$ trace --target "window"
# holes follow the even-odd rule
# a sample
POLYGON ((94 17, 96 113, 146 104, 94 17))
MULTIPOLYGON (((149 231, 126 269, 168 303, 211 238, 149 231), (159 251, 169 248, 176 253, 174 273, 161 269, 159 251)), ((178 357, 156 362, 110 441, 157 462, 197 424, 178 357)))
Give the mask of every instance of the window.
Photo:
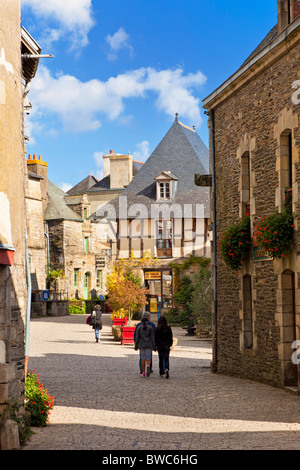
POLYGON ((84 243, 85 253, 88 254, 89 252, 89 238, 87 237, 84 238, 84 243))
POLYGON ((96 271, 96 287, 101 289, 102 287, 102 270, 98 269, 96 271))
POLYGON ((84 211, 84 221, 88 220, 87 219, 87 208, 84 208, 83 213, 84 211))
POLYGON ((242 190, 242 203, 243 213, 244 215, 247 210, 247 206, 250 202, 250 159, 249 152, 245 152, 242 156, 241 163, 242 190))
POLYGON ((163 182, 165 183, 160 182, 159 185, 160 195, 160 199, 170 199, 170 182, 163 182))
POLYGON ((162 220, 157 223, 157 241, 156 245, 157 251, 157 256, 160 257, 171 257, 172 255, 172 221, 168 220, 162 220))
POLYGON ((78 286, 79 273, 79 269, 74 269, 73 282, 74 288, 77 288, 78 286))
POLYGON ((291 130, 285 130, 280 137, 280 149, 281 171, 281 188, 284 189, 292 186, 292 181, 293 177, 292 172, 292 137, 291 130))
POLYGON ((252 297, 251 278, 250 274, 243 277, 243 329, 244 349, 253 349, 253 330, 252 307, 252 297))

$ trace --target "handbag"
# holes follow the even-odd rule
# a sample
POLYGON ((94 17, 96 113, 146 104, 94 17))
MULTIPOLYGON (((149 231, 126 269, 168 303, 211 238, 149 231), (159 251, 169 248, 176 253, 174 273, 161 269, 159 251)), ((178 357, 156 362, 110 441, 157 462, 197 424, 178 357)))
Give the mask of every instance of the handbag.
POLYGON ((86 324, 89 325, 90 324, 91 316, 92 315, 89 315, 86 320, 86 324))

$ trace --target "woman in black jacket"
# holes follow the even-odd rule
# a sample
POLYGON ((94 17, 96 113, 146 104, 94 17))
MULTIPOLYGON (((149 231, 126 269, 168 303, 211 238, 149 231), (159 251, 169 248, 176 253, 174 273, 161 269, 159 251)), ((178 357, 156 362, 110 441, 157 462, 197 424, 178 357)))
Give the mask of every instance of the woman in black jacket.
POLYGON ((159 362, 160 375, 161 377, 165 372, 167 380, 169 377, 169 359, 170 349, 172 345, 173 341, 173 335, 170 326, 168 326, 167 321, 165 317, 161 315, 158 321, 158 325, 155 331, 155 337, 156 347, 158 352, 159 358, 159 362))

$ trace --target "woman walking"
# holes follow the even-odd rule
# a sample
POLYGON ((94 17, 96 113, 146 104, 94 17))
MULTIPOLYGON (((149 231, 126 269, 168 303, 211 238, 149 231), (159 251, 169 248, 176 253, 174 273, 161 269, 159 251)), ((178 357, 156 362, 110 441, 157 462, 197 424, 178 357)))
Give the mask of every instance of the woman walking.
POLYGON ((144 377, 145 375, 150 376, 150 365, 152 357, 152 351, 156 349, 155 343, 154 330, 152 326, 148 322, 148 318, 145 316, 142 320, 141 324, 137 328, 135 336, 135 349, 140 351, 141 362, 142 368, 142 376, 144 377))
POLYGON ((94 310, 91 316, 90 324, 93 328, 95 332, 95 336, 96 342, 99 342, 100 336, 100 331, 102 328, 102 317, 101 306, 98 304, 96 304, 94 308, 94 310))
POLYGON ((159 358, 159 362, 160 376, 166 375, 166 379, 170 378, 169 377, 169 359, 170 349, 172 345, 173 341, 173 336, 172 331, 170 327, 167 323, 165 316, 161 315, 158 321, 157 327, 155 331, 155 339, 156 345, 158 352, 159 358))

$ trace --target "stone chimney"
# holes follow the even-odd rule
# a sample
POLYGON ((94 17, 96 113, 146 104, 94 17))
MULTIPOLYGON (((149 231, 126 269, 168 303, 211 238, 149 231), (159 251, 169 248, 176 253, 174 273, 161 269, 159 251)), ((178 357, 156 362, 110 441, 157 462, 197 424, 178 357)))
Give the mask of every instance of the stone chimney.
POLYGON ((112 149, 109 154, 107 154, 103 155, 103 178, 104 178, 110 175, 110 154, 111 154, 115 153, 114 152, 112 149))
POLYGON ((41 184, 41 194, 42 198, 43 210, 45 211, 47 203, 47 182, 48 178, 47 169, 48 166, 46 162, 41 159, 43 158, 39 155, 38 159, 36 154, 32 155, 34 156, 30 155, 28 157, 27 164, 28 170, 42 177, 41 184))
POLYGON ((278 33, 280 33, 292 22, 300 15, 300 0, 277 0, 278 25, 278 33))
POLYGON ((133 168, 132 170, 133 163, 133 159, 132 155, 127 155, 111 153, 110 156, 110 189, 116 189, 123 188, 129 185, 132 179, 133 175, 133 168))

